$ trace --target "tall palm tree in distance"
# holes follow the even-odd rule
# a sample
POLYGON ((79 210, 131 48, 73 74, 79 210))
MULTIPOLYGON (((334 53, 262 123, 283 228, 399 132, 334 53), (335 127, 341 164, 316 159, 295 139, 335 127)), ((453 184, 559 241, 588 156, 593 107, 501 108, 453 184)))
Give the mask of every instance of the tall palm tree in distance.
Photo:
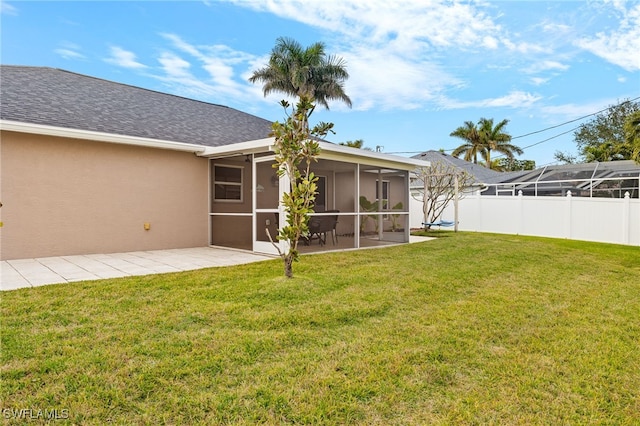
POLYGON ((481 118, 477 124, 470 121, 465 121, 464 125, 459 127, 449 135, 466 141, 452 152, 453 156, 458 157, 464 154, 465 161, 473 161, 474 164, 478 164, 478 153, 483 158, 485 167, 492 168, 493 162, 491 156, 491 152, 498 152, 506 156, 510 159, 513 159, 514 153, 519 155, 524 152, 518 147, 510 143, 512 138, 509 134, 504 131, 509 120, 505 119, 494 125, 494 119, 481 118))
POLYGON ((491 152, 494 151, 503 154, 510 159, 514 159, 514 153, 520 155, 523 153, 522 149, 510 143, 512 138, 504 129, 510 120, 505 119, 501 121, 494 126, 494 119, 481 118, 478 123, 481 142, 483 148, 482 155, 485 160, 485 164, 490 168, 492 167, 491 152))
POLYGON ((249 79, 251 83, 262 82, 265 96, 273 92, 279 92, 302 99, 316 102, 329 110, 328 100, 339 100, 344 102, 351 108, 351 101, 344 91, 344 82, 349 77, 344 59, 331 55, 327 56, 324 43, 315 43, 304 49, 297 41, 286 37, 278 38, 270 56, 268 65, 255 71, 249 79))
POLYGON ((460 138, 466 142, 455 149, 452 154, 454 157, 458 157, 463 154, 465 161, 473 161, 474 165, 478 163, 478 154, 483 152, 484 148, 482 144, 482 141, 479 130, 476 124, 471 121, 465 121, 464 125, 459 127, 450 134, 450 136, 460 138))

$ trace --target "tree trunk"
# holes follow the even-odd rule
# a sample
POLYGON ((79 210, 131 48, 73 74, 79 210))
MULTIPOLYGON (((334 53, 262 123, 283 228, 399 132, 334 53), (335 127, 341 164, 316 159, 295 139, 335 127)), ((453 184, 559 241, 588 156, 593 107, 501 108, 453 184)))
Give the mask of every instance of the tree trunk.
POLYGON ((284 273, 287 278, 293 278, 293 272, 292 267, 293 261, 293 257, 291 254, 287 254, 284 258, 284 273))

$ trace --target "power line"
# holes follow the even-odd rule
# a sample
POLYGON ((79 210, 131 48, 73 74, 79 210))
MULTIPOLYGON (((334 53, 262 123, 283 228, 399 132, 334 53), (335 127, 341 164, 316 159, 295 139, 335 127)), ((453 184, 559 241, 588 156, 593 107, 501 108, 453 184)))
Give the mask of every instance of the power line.
MULTIPOLYGON (((511 140, 520 138, 540 133, 572 123, 598 114, 608 110, 640 99, 640 96, 633 99, 629 99, 616 105, 610 106, 601 110, 578 118, 536 131, 510 138, 511 140)), ((576 130, 580 128, 580 125, 569 130, 532 144, 521 148, 523 151, 534 146, 541 144, 576 130)), ((388 154, 416 154, 424 152, 422 151, 407 151, 403 152, 391 152, 388 154)), ((499 154, 493 158, 503 157, 506 154, 499 154)), ((454 151, 455 149, 443 149, 440 151, 454 151)))
MULTIPOLYGON (((616 105, 611 106, 599 111, 567 122, 554 126, 548 128, 512 138, 513 139, 527 136, 538 133, 565 125, 600 113, 611 109, 634 101, 640 99, 640 96, 633 99, 627 100, 616 105)), ((582 126, 578 126, 569 130, 553 136, 543 140, 521 148, 523 151, 534 146, 538 145, 566 134, 576 130, 582 126)), ((493 158, 499 158, 505 156, 505 154, 499 154, 493 158)))
POLYGON ((511 140, 516 139, 528 136, 539 133, 569 124, 573 122, 579 121, 591 116, 595 115, 608 110, 640 99, 640 97, 636 97, 636 98, 625 101, 613 106, 610 106, 606 108, 601 110, 569 121, 553 126, 540 130, 532 132, 522 135, 512 137, 511 140))
MULTIPOLYGON (((580 128, 580 126, 578 126, 566 131, 548 138, 546 139, 532 144, 521 148, 523 151, 534 146, 538 145, 566 134, 574 131, 580 128)), ((499 154, 493 157, 493 159, 503 157, 507 154, 499 154)))

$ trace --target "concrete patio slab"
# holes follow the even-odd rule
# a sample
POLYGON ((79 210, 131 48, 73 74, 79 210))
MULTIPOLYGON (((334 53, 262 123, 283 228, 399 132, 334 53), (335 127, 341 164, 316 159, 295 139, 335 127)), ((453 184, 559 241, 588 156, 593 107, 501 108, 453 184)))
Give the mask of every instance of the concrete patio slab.
POLYGON ((273 259, 272 256, 263 255, 223 248, 202 247, 196 248, 163 250, 123 253, 82 255, 0 261, 0 290, 6 291, 52 284, 67 283, 77 281, 134 276, 201 269, 209 267, 228 266, 273 259))
MULTIPOLYGON (((29 259, 8 260, 0 262, 0 291, 4 291, 48 285, 81 281, 185 271, 213 267, 230 266, 274 259, 274 256, 263 255, 245 251, 216 247, 198 247, 192 248, 129 252, 125 253, 78 255, 29 259)), ((434 238, 411 236, 410 243, 427 241, 434 238)))

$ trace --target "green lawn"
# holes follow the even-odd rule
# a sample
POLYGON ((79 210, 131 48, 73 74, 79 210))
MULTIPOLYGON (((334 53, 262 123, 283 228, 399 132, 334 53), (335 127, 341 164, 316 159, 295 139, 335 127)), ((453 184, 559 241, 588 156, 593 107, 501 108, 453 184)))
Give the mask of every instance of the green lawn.
POLYGON ((227 268, 50 286, 1 293, 2 416, 11 424, 12 410, 31 409, 26 415, 38 416, 37 410, 57 410, 61 423, 94 424, 370 424, 391 425, 444 424, 591 424, 640 425, 640 249, 635 247, 500 235, 442 232, 436 241, 380 249, 305 256, 294 267, 295 279, 283 279, 281 260, 227 268))

